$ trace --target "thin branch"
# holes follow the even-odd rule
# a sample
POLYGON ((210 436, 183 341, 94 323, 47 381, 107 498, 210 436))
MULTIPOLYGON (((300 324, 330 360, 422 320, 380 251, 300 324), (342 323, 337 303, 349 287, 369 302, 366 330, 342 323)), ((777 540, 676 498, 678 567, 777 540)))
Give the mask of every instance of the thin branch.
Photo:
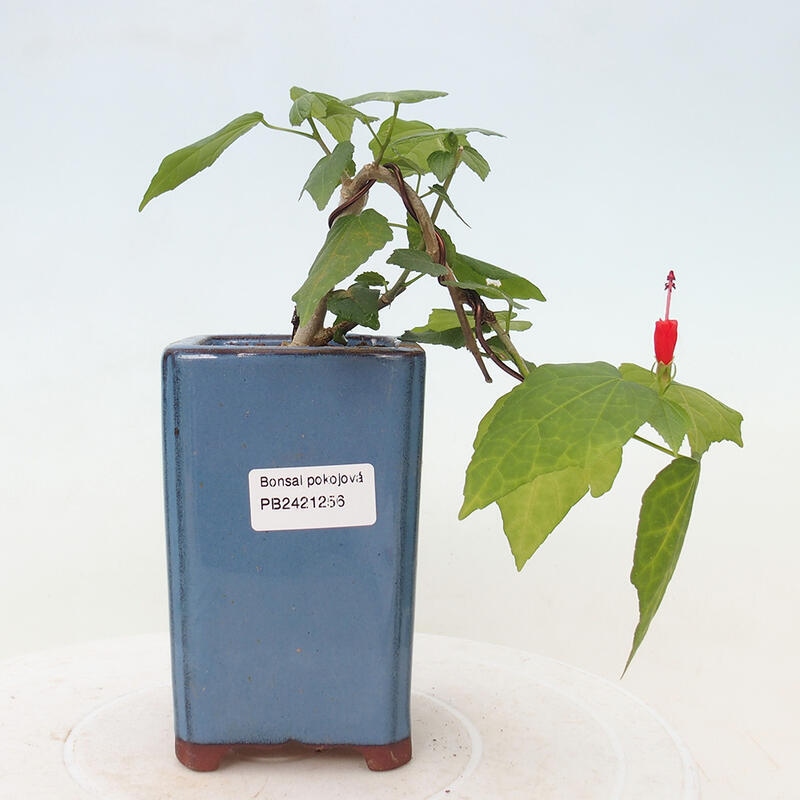
POLYGON ((647 445, 673 458, 678 454, 644 437, 634 434, 631 438, 639 442, 647 445))
POLYGON ((375 137, 380 149, 375 161, 379 165, 391 140, 394 127, 399 111, 399 103, 395 101, 394 106, 393 114, 390 121, 385 140, 385 143, 382 143, 375 137))
MULTIPOLYGON (((443 284, 456 283, 455 275, 447 263, 444 243, 435 228, 426 207, 416 192, 403 181, 400 171, 395 165, 384 166, 372 163, 361 168, 353 178, 342 181, 341 203, 329 217, 329 226, 342 213, 359 213, 366 202, 369 190, 375 182, 386 184, 399 194, 408 212, 419 223, 426 251, 431 259, 445 267, 447 273, 439 279, 443 284)), ((322 344, 356 326, 345 323, 334 328, 323 329, 325 313, 321 306, 327 302, 323 299, 310 320, 291 339, 294 344, 322 344)), ((487 383, 492 381, 486 368, 471 327, 464 311, 464 305, 468 303, 462 289, 451 285, 447 285, 448 290, 463 333, 467 348, 473 356, 487 383)))
POLYGON ((525 361, 515 347, 506 329, 499 322, 496 318, 488 320, 491 327, 502 343, 506 351, 511 357, 519 372, 524 378, 530 373, 530 369, 525 361))
POLYGON ((360 176, 364 182, 373 181, 387 184, 399 194, 408 212, 419 224, 426 251, 433 261, 442 265, 446 270, 446 274, 440 277, 440 283, 446 285, 464 337, 466 347, 475 360, 484 378, 488 383, 492 380, 485 365, 476 341, 475 336, 464 311, 464 305, 470 305, 465 294, 459 287, 451 285, 457 281, 456 277, 447 263, 445 245, 435 227, 426 207, 415 191, 405 183, 399 169, 394 165, 378 165, 373 163, 364 166, 353 180, 357 182, 360 176))
POLYGON ((330 150, 320 134, 312 117, 308 116, 308 121, 313 133, 312 139, 313 137, 315 141, 317 141, 321 148, 322 148, 326 155, 331 155, 331 150, 330 150))
POLYGON ((305 138, 308 138, 316 141, 315 137, 310 133, 300 130, 278 126, 272 124, 261 118, 260 122, 269 129, 288 133, 301 136, 305 138))

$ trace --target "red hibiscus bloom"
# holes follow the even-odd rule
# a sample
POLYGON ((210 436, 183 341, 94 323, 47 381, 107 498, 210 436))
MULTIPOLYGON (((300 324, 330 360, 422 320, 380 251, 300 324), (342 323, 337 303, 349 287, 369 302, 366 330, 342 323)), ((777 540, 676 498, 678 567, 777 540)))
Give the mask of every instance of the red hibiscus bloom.
POLYGON ((675 287, 675 278, 674 271, 670 270, 665 286, 667 293, 666 309, 664 319, 656 321, 654 336, 655 357, 660 364, 669 365, 673 360, 674 351, 677 340, 678 326, 678 321, 669 317, 671 295, 675 287))

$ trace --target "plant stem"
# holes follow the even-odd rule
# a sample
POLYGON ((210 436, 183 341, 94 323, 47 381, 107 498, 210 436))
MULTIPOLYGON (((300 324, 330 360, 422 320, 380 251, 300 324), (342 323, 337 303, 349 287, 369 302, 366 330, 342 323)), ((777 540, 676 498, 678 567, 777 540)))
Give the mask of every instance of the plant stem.
POLYGON ((381 299, 382 304, 384 301, 384 297, 386 300, 385 305, 389 305, 396 297, 406 289, 409 284, 407 281, 411 271, 405 268, 393 286, 385 292, 381 299))
POLYGON ((380 148, 379 152, 375 160, 375 164, 380 164, 391 139, 395 122, 399 111, 399 103, 395 102, 394 105, 394 110, 388 126, 386 138, 384 143, 379 142, 380 148))
POLYGON ((316 308, 307 322, 296 331, 290 343, 293 346, 314 346, 325 342, 318 342, 319 333, 322 328, 327 310, 328 293, 319 302, 316 308))
POLYGON ((322 138, 316 126, 312 117, 308 117, 308 121, 313 133, 312 138, 317 141, 321 148, 322 148, 326 155, 331 155, 331 151, 326 144, 322 138))
POLYGON ((270 129, 278 131, 290 133, 314 140, 316 140, 312 134, 300 130, 282 127, 271 124, 262 119, 261 123, 270 129))
POLYGON ((426 207, 416 192, 405 184, 397 168, 392 169, 373 162, 362 167, 348 184, 348 189, 351 195, 355 195, 363 185, 371 181, 386 184, 401 196, 408 205, 407 210, 417 221, 420 227, 426 251, 433 261, 440 263, 440 257, 447 271, 441 280, 448 290, 465 339, 466 347, 475 360, 486 381, 491 383, 491 377, 487 370, 463 308, 464 301, 464 292, 455 285, 456 277, 440 252, 439 238, 426 207))
POLYGON ((530 372, 528 365, 519 353, 513 343, 506 329, 496 320, 490 321, 490 325, 502 343, 523 378, 528 376, 530 372))
POLYGON ((378 144, 380 147, 380 141, 378 138, 376 133, 373 128, 371 123, 368 121, 363 122, 371 134, 373 138, 378 144))
POLYGON ((649 446, 673 458, 676 456, 676 453, 652 441, 638 435, 639 434, 633 434, 632 439, 649 446))
MULTIPOLYGON (((330 328, 325 329, 321 329, 318 333, 314 343, 319 344, 324 344, 331 340, 337 340, 358 325, 351 321, 343 321, 330 328)), ((404 279, 408 276, 409 271, 405 270, 396 283, 381 296, 379 301, 380 305, 380 310, 389 306, 416 278, 407 283, 404 279)))
POLYGON ((426 276, 422 273, 418 273, 415 277, 405 281, 405 287, 407 288, 426 276))

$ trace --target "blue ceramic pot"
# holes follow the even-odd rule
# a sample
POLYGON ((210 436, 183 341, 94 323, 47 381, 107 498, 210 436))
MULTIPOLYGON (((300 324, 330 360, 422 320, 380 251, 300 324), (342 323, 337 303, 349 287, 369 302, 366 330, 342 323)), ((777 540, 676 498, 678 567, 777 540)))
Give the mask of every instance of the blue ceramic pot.
POLYGON ((281 337, 234 336, 190 338, 166 348, 163 361, 164 456, 176 749, 179 759, 193 769, 213 770, 228 751, 244 748, 268 749, 293 741, 319 748, 347 745, 361 750, 373 770, 391 768, 410 759, 409 699, 425 360, 421 347, 382 337, 352 337, 346 346, 288 348, 281 337))

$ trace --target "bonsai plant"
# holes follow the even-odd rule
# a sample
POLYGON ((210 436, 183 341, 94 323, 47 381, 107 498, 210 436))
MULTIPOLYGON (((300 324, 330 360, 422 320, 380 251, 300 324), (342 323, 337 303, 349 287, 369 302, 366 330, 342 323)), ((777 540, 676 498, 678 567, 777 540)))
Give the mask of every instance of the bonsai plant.
POLYGON ((523 317, 528 302, 544 302, 545 296, 530 279, 460 251, 439 219, 445 212, 460 220, 453 197, 458 172, 466 168, 485 181, 491 167, 473 144, 477 137, 500 135, 484 128, 439 128, 400 111, 446 95, 437 91, 376 92, 344 99, 295 87, 290 92, 289 127, 275 125, 259 112, 244 113, 210 136, 165 156, 144 195, 140 208, 210 166, 234 141, 258 127, 302 137, 321 155, 312 166, 301 192, 309 195, 319 210, 327 209, 336 190, 340 193, 327 220, 328 230, 317 255, 292 298, 283 349, 335 350, 348 343, 370 344, 371 338, 351 339, 355 327, 378 331, 383 310, 408 295, 419 280, 437 281, 443 293, 441 307, 426 310, 418 326, 398 336, 401 342, 464 348, 484 380, 491 381, 494 370, 515 378, 514 388, 499 397, 477 426, 473 455, 467 467, 460 518, 496 503, 517 568, 521 569, 574 505, 589 494, 595 498, 612 489, 626 443, 655 448, 667 461, 645 491, 640 505, 631 579, 638 593, 639 617, 625 669, 642 642, 674 572, 690 520, 703 455, 713 443, 728 440, 741 446, 741 415, 701 390, 676 382, 674 356, 678 323, 669 313, 676 282, 672 270, 666 279, 666 312, 654 329, 654 367, 606 363, 534 364, 519 353, 513 335, 531 326, 523 317), (378 183, 397 196, 396 213, 392 221, 367 204, 378 183), (355 163, 354 131, 362 130, 370 153, 355 163), (373 260, 393 240, 393 248, 379 268, 373 260), (386 110, 382 116, 373 116, 364 110, 386 110))

